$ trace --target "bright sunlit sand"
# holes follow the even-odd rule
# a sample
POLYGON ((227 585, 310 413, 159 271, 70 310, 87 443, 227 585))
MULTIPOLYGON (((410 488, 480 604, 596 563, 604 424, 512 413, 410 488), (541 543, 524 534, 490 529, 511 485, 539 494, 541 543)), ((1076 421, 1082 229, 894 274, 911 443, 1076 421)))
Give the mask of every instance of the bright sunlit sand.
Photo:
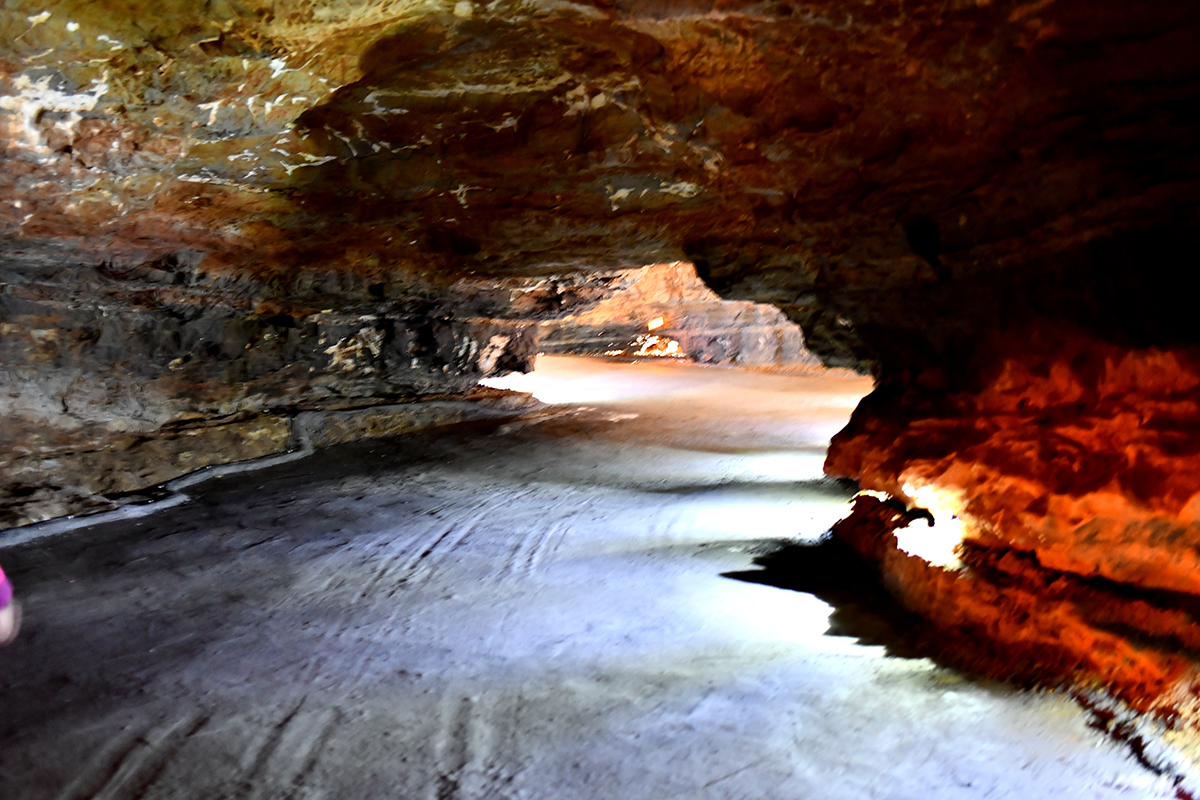
POLYGON ((26 636, 0 655, 4 687, 0 783, 4 799, 373 798, 547 800, 698 798, 821 800, 960 798, 1168 798, 1174 791, 1099 732, 1067 699, 980 687, 920 659, 889 658, 885 647, 829 634, 835 616, 853 612, 807 593, 731 578, 756 569, 754 557, 792 541, 816 541, 847 509, 852 489, 823 479, 820 468, 826 444, 870 386, 868 379, 769 375, 664 363, 626 364, 547 357, 533 374, 503 380, 554 405, 528 419, 445 427, 386 441, 338 446, 302 460, 189 488, 193 500, 141 519, 119 521, 4 551, 27 608, 26 636))

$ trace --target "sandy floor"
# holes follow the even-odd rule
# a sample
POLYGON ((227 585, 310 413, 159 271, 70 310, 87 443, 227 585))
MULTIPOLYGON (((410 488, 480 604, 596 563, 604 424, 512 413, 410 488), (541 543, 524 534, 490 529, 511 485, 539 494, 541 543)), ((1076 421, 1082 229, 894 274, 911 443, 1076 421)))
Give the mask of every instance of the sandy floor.
POLYGON ((827 634, 835 609, 815 596, 723 576, 754 569, 752 558, 788 539, 816 539, 845 509, 846 489, 819 478, 824 446, 869 386, 863 380, 772 376, 669 364, 626 365, 550 358, 522 382, 559 407, 535 419, 444 428, 384 442, 337 447, 292 464, 215 480, 189 491, 194 500, 145 518, 89 528, 0 551, 27 606, 25 635, 0 655, 0 796, 3 800, 175 798, 327 798, 331 800, 509 798, 656 800, 660 798, 1166 798, 1174 791, 1087 724, 1083 713, 1065 699, 976 685, 921 659, 888 657, 885 648, 827 634))

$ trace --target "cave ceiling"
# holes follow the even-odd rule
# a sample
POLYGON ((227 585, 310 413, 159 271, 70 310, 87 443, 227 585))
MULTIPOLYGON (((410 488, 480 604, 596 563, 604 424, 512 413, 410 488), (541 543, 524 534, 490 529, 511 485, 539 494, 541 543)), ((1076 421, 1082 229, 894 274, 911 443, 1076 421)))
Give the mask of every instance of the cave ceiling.
MULTIPOLYGON (((265 283, 312 266, 408 285, 445 285, 464 276, 535 275, 688 259, 722 295, 774 303, 805 325, 811 344, 833 362, 898 354, 896 341, 941 349, 991 303, 997 276, 1052 274, 1048 297, 1113 253, 1158 262, 1191 236, 1200 188, 1200 161, 1191 147, 1196 132, 1200 9, 1184 2, 1097 4, 1078 0, 850 2, 379 2, 215 2, 76 0, 51 4, 10 2, 0 14, 5 44, 0 47, 0 216, 7 262, 32 270, 67 262, 124 266, 170 257, 265 283), (929 317, 947 318, 943 332, 930 332, 929 317)), ((1088 311, 1103 314, 1110 299, 1101 296, 1088 311)))

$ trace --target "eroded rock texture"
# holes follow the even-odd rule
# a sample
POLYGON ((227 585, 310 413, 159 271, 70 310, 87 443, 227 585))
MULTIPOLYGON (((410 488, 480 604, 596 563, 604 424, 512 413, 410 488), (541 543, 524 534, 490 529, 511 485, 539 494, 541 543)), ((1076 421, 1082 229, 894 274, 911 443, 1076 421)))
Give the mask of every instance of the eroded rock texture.
POLYGON ((774 306, 746 301, 723 301, 700 280, 692 263, 674 262, 615 272, 611 295, 585 309, 539 325, 538 348, 544 352, 603 354, 630 357, 662 355, 709 364, 732 365, 741 367, 813 371, 823 371, 820 361, 806 348, 801 330, 774 306))
POLYGON ((299 447, 292 419, 304 411, 396 403, 470 391, 482 376, 527 367, 536 350, 536 316, 571 299, 603 295, 601 288, 584 286, 572 292, 569 280, 481 287, 465 282, 437 289, 410 286, 400 293, 356 274, 297 269, 286 281, 261 281, 252 276, 215 276, 173 257, 121 268, 113 264, 12 269, 0 303, 4 316, 0 346, 5 422, 0 434, 0 458, 5 478, 0 488, 1 522, 18 523, 107 506, 118 497, 209 465, 253 458, 299 447))
POLYGON ((1138 711, 1155 714, 1180 732, 1179 741, 1194 740, 1197 700, 1200 696, 1200 672, 1193 654, 1200 641, 1200 607, 1194 594, 1139 589, 1127 584, 1090 580, 1077 574, 1043 567, 1035 555, 968 542, 960 548, 961 566, 947 570, 905 550, 896 536, 910 527, 923 528, 925 522, 894 504, 860 495, 852 515, 834 526, 835 535, 852 545, 864 559, 882 572, 888 591, 908 609, 921 615, 927 626, 921 641, 923 651, 941 660, 981 675, 1024 684, 1113 694, 1138 711))
POLYGON ((855 420, 835 440, 827 466, 834 473, 857 475, 863 486, 964 519, 972 539, 988 546, 1012 548, 1032 554, 1046 567, 1127 584, 1200 594, 1200 395, 1200 348, 1126 350, 1046 332, 994 364, 989 381, 975 392, 932 393, 898 379, 886 384, 858 410, 855 420))
POLYGON ((831 452, 830 469, 908 501, 949 503, 977 545, 1083 579, 1195 595, 1197 368, 1193 305, 1199 204, 1200 6, 1187 2, 1100 4, 1083 0, 813 0, 587 0, 229 2, 66 0, 51 7, 16 1, 0 12, 0 199, 6 475, 31 470, 8 489, 13 503, 56 485, 35 475, 65 454, 116 449, 124 460, 98 462, 113 493, 225 453, 242 457, 287 447, 287 420, 300 410, 401 400, 463 390, 486 372, 523 366, 533 325, 603 300, 615 270, 687 259, 721 296, 777 305, 827 363, 873 370, 882 383, 831 452))
POLYGON ((126 264, 202 255, 206 274, 289 280, 296 267, 384 277, 388 292, 416 274, 444 283, 453 275, 640 265, 689 255, 720 293, 774 303, 806 324, 811 344, 833 359, 902 359, 923 347, 949 347, 980 321, 965 312, 958 286, 993 276, 1059 275, 1073 265, 1092 275, 1097 255, 1119 273, 1145 248, 1193 232, 1198 166, 1193 155, 1198 10, 1183 2, 1098 7, 1078 0, 1039 3, 957 2, 762 3, 692 0, 644 3, 472 2, 162 3, 133 6, 79 0, 44 8, 18 2, 6 11, 4 218, 11 259, 126 264), (931 324, 930 315, 949 317, 960 326, 931 324))

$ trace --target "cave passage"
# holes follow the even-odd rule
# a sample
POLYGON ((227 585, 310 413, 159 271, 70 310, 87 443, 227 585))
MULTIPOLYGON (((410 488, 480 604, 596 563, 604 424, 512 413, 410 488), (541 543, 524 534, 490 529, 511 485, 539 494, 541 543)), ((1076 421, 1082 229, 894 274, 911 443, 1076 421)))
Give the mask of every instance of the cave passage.
POLYGON ((730 798, 1173 797, 1171 783, 1140 767, 1125 749, 1089 727, 1085 713, 1065 698, 979 685, 921 659, 887 657, 884 648, 829 634, 831 607, 812 594, 727 578, 788 541, 816 541, 846 510, 850 489, 820 476, 825 447, 871 384, 864 378, 766 374, 670 363, 627 364, 576 358, 541 358, 536 371, 508 382, 538 394, 546 409, 522 418, 447 426, 385 440, 336 446, 303 460, 190 488, 191 501, 144 518, 107 523, 0 551, 27 608, 24 635, 0 656, 0 792, 6 800, 54 798, 730 798))

